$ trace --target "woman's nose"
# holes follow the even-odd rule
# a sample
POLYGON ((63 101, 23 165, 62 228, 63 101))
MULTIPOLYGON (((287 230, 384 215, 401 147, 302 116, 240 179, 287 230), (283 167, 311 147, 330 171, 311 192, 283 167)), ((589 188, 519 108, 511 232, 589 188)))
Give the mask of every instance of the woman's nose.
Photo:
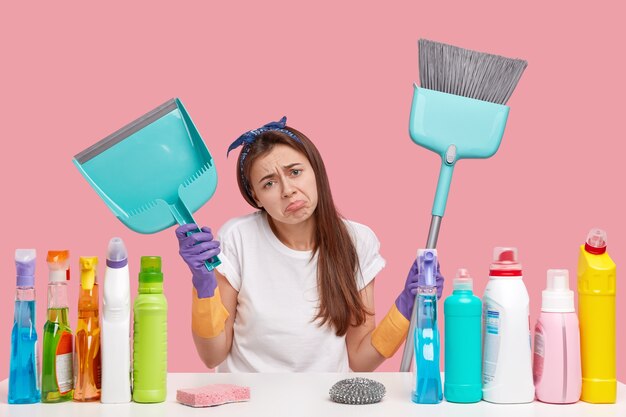
POLYGON ((293 195, 296 191, 291 182, 288 178, 283 183, 283 197, 289 197, 293 195))

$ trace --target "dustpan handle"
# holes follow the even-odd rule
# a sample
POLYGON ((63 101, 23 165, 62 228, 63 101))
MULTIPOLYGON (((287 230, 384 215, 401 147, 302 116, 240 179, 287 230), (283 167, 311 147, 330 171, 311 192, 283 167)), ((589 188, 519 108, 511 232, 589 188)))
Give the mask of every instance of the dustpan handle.
MULTIPOLYGON (((221 262, 218 257, 219 256, 215 256, 206 260, 204 264, 208 271, 211 271, 221 264, 221 262)), ((189 232, 187 232, 187 236, 189 236, 195 233, 201 232, 200 228, 194 230, 189 232)), ((194 245, 200 244, 202 242, 198 242, 194 245)))
MULTIPOLYGON (((188 209, 184 203, 179 199, 175 204, 169 205, 170 210, 179 225, 188 224, 197 224, 193 217, 192 213, 188 209)), ((211 271, 222 263, 217 256, 215 256, 205 261, 205 266, 209 272, 211 271)), ((201 232, 201 229, 197 229, 187 232, 187 237, 195 233, 201 232)), ((200 243, 201 242, 197 242, 196 245, 200 243)))

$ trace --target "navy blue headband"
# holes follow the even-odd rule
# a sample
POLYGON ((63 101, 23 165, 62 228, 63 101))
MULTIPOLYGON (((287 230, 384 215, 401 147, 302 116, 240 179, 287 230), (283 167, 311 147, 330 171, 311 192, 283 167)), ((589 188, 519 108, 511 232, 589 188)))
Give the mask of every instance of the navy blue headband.
POLYGON ((245 151, 246 145, 250 145, 255 142, 258 137, 263 133, 269 131, 280 131, 286 134, 297 142, 301 142, 299 138, 292 132, 286 129, 285 128, 287 118, 284 116, 277 122, 270 122, 259 128, 245 132, 229 146, 227 153, 228 157, 229 152, 244 144, 244 153, 245 151))
POLYGON ((230 152, 240 146, 243 146, 239 161, 242 183, 245 185, 246 191, 251 199, 254 200, 248 183, 245 177, 243 167, 244 162, 250 150, 250 146, 255 142, 262 133, 269 131, 278 131, 284 133, 297 142, 301 144, 301 140, 292 132, 286 129, 285 129, 287 117, 283 116, 278 122, 271 122, 266 124, 259 128, 245 132, 230 145, 227 152, 227 157, 230 152))

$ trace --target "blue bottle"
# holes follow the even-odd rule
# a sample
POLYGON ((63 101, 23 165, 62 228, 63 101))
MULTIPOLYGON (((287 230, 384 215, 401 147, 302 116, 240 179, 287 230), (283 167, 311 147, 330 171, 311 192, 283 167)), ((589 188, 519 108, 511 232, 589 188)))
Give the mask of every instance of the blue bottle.
POLYGON ((40 401, 39 367, 37 352, 37 336, 35 322, 35 299, 34 278, 36 255, 35 249, 18 249, 15 253, 15 258, 17 273, 17 285, 14 315, 14 324, 12 330, 8 401, 9 404, 23 404, 36 403, 40 401))
POLYGON ((480 401, 482 397, 482 343, 481 339, 482 323, 481 319, 482 311, 482 303, 479 297, 475 296, 472 291, 473 285, 472 279, 466 269, 459 269, 454 280, 454 289, 452 295, 446 298, 444 305, 445 327, 445 373, 444 394, 447 401, 459 403, 471 403, 480 401))
POLYGON ((440 339, 437 324, 437 290, 436 285, 437 251, 434 249, 418 250, 419 273, 424 275, 421 280, 425 284, 418 287, 417 295, 418 299, 417 306, 417 323, 414 336, 415 356, 415 364, 417 373, 414 377, 415 384, 412 393, 412 402, 426 404, 436 404, 442 401, 443 396, 440 373, 440 339))

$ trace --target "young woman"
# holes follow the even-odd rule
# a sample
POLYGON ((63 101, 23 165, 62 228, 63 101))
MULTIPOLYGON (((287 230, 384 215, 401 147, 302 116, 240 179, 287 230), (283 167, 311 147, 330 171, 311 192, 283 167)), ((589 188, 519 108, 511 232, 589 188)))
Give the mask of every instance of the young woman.
MULTIPOLYGON (((183 225, 176 230, 181 256, 192 272, 192 333, 197 350, 205 365, 223 372, 279 372, 283 371, 322 372, 371 371, 394 354, 406 337, 420 274, 415 261, 408 275, 404 289, 382 322, 376 327, 374 312, 374 279, 386 264, 379 252, 379 240, 368 227, 342 218, 334 205, 325 168, 318 150, 304 134, 286 125, 284 118, 243 134, 229 148, 229 152, 242 144, 237 166, 238 183, 243 198, 258 211, 229 221, 220 229, 217 241, 209 228, 203 227, 200 232, 187 236, 197 225, 183 225), (218 255, 222 263, 214 271, 208 271, 203 261, 218 255)), ((444 279, 438 271, 437 290, 440 297, 444 279)))

